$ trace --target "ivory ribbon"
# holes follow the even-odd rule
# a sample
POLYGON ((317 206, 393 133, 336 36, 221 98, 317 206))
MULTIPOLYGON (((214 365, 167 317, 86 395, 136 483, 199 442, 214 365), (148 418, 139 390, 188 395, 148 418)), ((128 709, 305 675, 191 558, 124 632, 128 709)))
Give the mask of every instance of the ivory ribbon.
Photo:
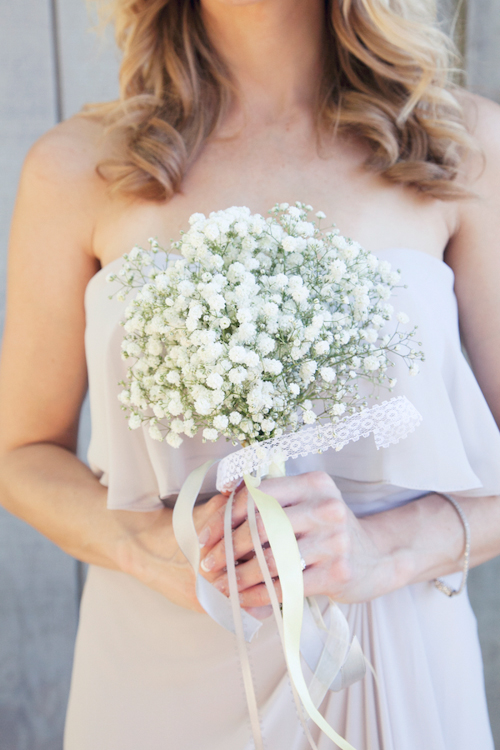
MULTIPOLYGON (((234 633, 233 613, 231 601, 213 586, 199 573, 200 561, 200 547, 193 519, 193 509, 204 479, 208 471, 214 464, 218 463, 218 459, 208 461, 190 473, 186 479, 178 496, 173 512, 173 531, 179 547, 191 565, 196 576, 196 594, 199 602, 205 611, 221 626, 234 633)), ((251 616, 245 611, 241 609, 243 632, 246 641, 250 641, 261 626, 262 622, 251 616)))
MULTIPOLYGON (((259 480, 249 475, 244 475, 245 484, 260 513, 276 563, 279 578, 282 590, 283 632, 286 659, 289 675, 307 713, 322 731, 343 750, 354 750, 353 746, 338 734, 328 723, 316 708, 307 687, 303 673, 300 658, 300 648, 304 603, 304 592, 300 553, 292 526, 285 512, 276 499, 258 489, 259 480)), ((362 674, 365 672, 364 660, 362 674)))

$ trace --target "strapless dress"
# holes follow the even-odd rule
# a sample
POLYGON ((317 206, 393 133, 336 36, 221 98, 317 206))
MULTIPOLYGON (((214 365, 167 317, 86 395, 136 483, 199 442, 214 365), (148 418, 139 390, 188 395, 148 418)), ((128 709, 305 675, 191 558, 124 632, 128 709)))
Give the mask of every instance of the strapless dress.
MULTIPOLYGON (((251 750, 253 744, 234 636, 203 614, 185 610, 126 574, 90 565, 82 599, 64 741, 64 750, 251 750)), ((384 511, 418 499, 433 490, 468 496, 500 495, 500 432, 461 349, 453 271, 445 263, 417 250, 394 248, 377 253, 401 270, 406 288, 398 289, 395 304, 417 324, 426 358, 417 377, 409 377, 404 363, 396 362, 392 375, 398 379, 392 396, 405 395, 423 415, 422 424, 402 442, 377 451, 372 438, 361 439, 342 449, 287 462, 288 475, 321 469, 333 477, 356 516, 384 511)), ((320 708, 327 721, 358 750, 494 750, 485 699, 482 665, 475 618, 466 593, 449 600, 428 581, 405 587, 369 602, 340 606, 375 672, 340 693, 329 692, 320 708)), ((121 258, 97 272, 86 289, 86 343, 92 427, 88 461, 93 472, 108 489, 108 508, 145 512, 162 507, 162 499, 175 497, 188 473, 209 458, 220 457, 235 449, 224 440, 205 444, 197 437, 185 440, 178 450, 152 440, 145 429, 130 431, 116 398, 127 367, 119 356, 125 303, 109 300, 105 275, 120 266, 121 258)), ((305 750, 309 747, 295 709, 274 619, 267 619, 249 647, 266 749, 271 750, 305 750)), ((333 749, 333 743, 312 726, 319 750, 333 749)), ((215 471, 207 476, 201 493, 215 493, 215 471)), ((461 573, 446 577, 452 585, 458 585, 461 573)))

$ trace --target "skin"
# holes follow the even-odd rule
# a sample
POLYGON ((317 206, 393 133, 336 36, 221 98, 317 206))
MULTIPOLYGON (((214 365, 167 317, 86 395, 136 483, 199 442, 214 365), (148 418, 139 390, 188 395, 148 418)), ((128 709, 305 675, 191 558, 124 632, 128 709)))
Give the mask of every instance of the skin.
MULTIPOLYGON (((106 489, 75 455, 79 412, 86 389, 83 293, 93 273, 151 235, 167 246, 195 211, 209 212, 230 205, 244 205, 264 214, 275 201, 304 201, 324 211, 347 234, 374 252, 386 247, 409 247, 449 263, 455 272, 463 338, 477 378, 495 418, 500 425, 500 308, 496 283, 500 275, 500 106, 466 94, 462 100, 471 126, 485 154, 485 167, 476 155, 464 162, 461 181, 477 192, 479 198, 448 203, 424 197, 416 191, 391 184, 362 168, 367 148, 354 138, 333 141, 326 157, 317 155, 312 117, 312 103, 323 30, 320 0, 263 0, 252 2, 201 0, 207 31, 232 71, 242 96, 186 175, 182 193, 163 204, 109 195, 94 166, 106 153, 100 124, 75 117, 50 131, 33 146, 24 165, 12 227, 8 273, 8 303, 0 376, 0 494, 3 505, 78 559, 130 574, 180 606, 201 611, 194 592, 194 576, 173 538, 171 510, 140 513, 106 510, 106 489)), ((262 484, 286 509, 308 566, 304 576, 306 595, 328 594, 340 602, 362 602, 414 582, 425 581, 462 569, 464 531, 452 505, 435 493, 405 506, 357 520, 328 475, 315 472, 298 477, 267 480, 262 484)), ((500 498, 460 498, 472 530, 472 566, 500 554, 500 498)), ((204 540, 205 576, 226 591, 222 520, 226 497, 218 495, 195 510, 195 526, 204 540)), ((254 559, 238 564, 242 605, 259 616, 266 616, 268 600, 254 559)), ((245 509, 245 491, 237 495, 233 521, 236 559, 244 559, 251 548, 245 509)))

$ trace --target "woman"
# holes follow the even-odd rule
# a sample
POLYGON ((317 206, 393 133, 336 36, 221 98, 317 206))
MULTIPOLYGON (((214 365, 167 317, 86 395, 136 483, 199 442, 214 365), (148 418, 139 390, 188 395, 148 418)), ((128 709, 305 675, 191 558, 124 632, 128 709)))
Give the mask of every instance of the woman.
MULTIPOLYGON (((162 443, 156 469, 147 436, 129 432, 116 403, 121 307, 109 301, 103 266, 118 267, 123 252, 155 235, 164 246, 186 226, 189 215, 240 204, 264 214, 276 201, 309 202, 365 247, 401 267, 409 290, 400 292, 419 327, 428 360, 412 383, 402 374, 400 388, 424 414, 422 426, 406 440, 377 454, 367 439, 336 453, 296 461, 290 477, 268 480, 268 488, 286 508, 307 566, 304 577, 306 595, 331 595, 342 607, 376 672, 341 693, 329 693, 320 709, 329 723, 359 750, 447 750, 492 749, 475 623, 466 594, 448 600, 431 582, 440 575, 457 587, 463 566, 464 528, 454 507, 438 490, 458 498, 472 533, 471 564, 476 566, 500 553, 500 438, 492 417, 500 422, 500 311, 496 282, 500 269, 500 108, 452 87, 447 81, 450 51, 423 4, 405 0, 393 8, 378 0, 117 0, 112 9, 123 54, 122 100, 65 122, 42 137, 30 151, 23 172, 11 235, 8 304, 0 384, 2 503, 69 553, 91 565, 83 599, 65 738, 65 750, 244 749, 252 744, 233 637, 204 614, 195 597, 194 578, 173 537, 171 505, 187 472, 207 457, 229 452, 230 446, 186 441, 178 452, 162 443), (88 468, 75 457, 79 410, 87 387, 86 356, 89 370, 93 426, 88 468), (460 353, 452 272, 460 314, 461 332, 477 381, 460 353)), ((274 750, 308 747, 295 713, 273 619, 268 617, 250 649, 265 741, 274 750)), ((194 509, 206 578, 226 592, 221 520, 226 498, 214 493, 213 477, 203 490, 212 498, 194 509)), ((242 607, 265 618, 269 601, 253 558, 239 566, 242 607)), ((242 492, 234 515, 236 559, 251 551, 242 492)), ((313 728, 319 749, 333 746, 313 728)))

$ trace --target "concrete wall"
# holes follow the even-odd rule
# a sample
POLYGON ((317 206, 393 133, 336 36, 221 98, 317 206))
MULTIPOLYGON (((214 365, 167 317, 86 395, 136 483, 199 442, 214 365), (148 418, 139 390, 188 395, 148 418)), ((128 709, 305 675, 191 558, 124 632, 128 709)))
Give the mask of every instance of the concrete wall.
MULTIPOLYGON (((61 750, 63 722, 67 697, 82 575, 80 566, 28 526, 0 509, 0 750, 61 750)), ((16 0, 3 3, 0 33, 0 327, 3 320, 6 252, 8 227, 22 161, 30 145, 61 118, 71 116, 84 102, 113 98, 116 93, 117 56, 111 44, 102 43, 86 31, 89 25, 83 0, 16 0)), ((500 631, 496 622, 500 611, 500 558, 471 572, 470 595, 477 615, 485 660, 488 695, 498 750, 500 746, 500 631)), ((500 0, 474 0, 463 17, 467 22, 467 33, 464 38, 471 88, 500 101, 500 0)), ((84 410, 81 429, 81 456, 88 440, 88 413, 84 410)), ((454 11, 454 4, 449 0, 443 15, 449 17, 454 11)))

